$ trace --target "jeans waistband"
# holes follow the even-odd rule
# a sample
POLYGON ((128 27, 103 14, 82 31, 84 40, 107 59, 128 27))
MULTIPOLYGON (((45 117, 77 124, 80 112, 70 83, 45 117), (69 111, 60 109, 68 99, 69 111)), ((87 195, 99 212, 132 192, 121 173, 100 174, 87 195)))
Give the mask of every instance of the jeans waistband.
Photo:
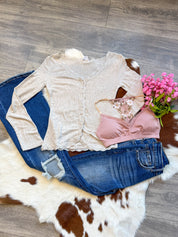
POLYGON ((146 139, 131 140, 120 143, 117 144, 118 149, 119 148, 128 147, 132 145, 132 146, 135 145, 139 145, 146 144, 151 145, 149 144, 157 143, 157 140, 154 138, 144 138, 146 139))

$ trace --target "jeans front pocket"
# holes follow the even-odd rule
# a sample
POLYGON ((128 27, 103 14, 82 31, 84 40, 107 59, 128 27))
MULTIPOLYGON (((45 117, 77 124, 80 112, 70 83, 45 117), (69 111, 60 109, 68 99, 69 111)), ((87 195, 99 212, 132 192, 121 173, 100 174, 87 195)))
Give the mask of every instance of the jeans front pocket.
POLYGON ((144 148, 140 148, 136 150, 137 160, 140 166, 147 169, 153 169, 154 167, 154 158, 152 154, 148 145, 144 148))

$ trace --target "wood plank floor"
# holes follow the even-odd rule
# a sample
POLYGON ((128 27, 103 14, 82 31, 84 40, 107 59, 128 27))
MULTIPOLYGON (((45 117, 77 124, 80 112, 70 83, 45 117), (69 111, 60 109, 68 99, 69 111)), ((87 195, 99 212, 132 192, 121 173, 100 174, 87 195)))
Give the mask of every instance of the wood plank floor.
MULTIPOLYGON (((45 57, 50 54, 65 48, 70 48, 74 47, 82 50, 85 55, 99 57, 104 55, 108 51, 112 51, 120 53, 129 58, 133 58, 140 64, 141 74, 149 74, 153 72, 157 75, 164 71, 169 72, 173 72, 176 76, 178 82, 178 0, 159 0, 155 1, 127 0, 49 0, 0 0, 0 82, 11 76, 37 68, 45 57)), ((147 193, 146 200, 146 217, 135 237, 174 237, 178 236, 178 177, 176 174, 173 178, 165 182, 157 181, 151 185, 147 193)), ((43 224, 39 224, 36 214, 32 209, 23 206, 7 205, 0 205, 0 237, 31 237, 36 236, 41 237, 54 236, 60 236, 51 225, 43 224), (30 231, 33 227, 33 233, 30 231)), ((8 136, 0 123, 0 141, 8 136)))

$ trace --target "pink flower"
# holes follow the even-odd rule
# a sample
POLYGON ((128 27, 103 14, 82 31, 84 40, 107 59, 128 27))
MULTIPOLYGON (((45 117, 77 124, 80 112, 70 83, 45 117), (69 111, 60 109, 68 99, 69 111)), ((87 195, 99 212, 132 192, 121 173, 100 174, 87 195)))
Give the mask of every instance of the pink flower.
POLYGON ((149 88, 150 87, 146 86, 143 88, 143 92, 145 93, 149 88))
POLYGON ((167 100, 168 104, 171 100, 171 97, 168 97, 167 100))
POLYGON ((172 96, 174 98, 178 98, 178 91, 175 91, 172 96))
POLYGON ((168 74, 165 72, 164 72, 160 75, 165 76, 168 74))
POLYGON ((146 95, 145 100, 150 101, 151 101, 151 98, 147 96, 146 95))
POLYGON ((146 100, 145 105, 149 105, 149 103, 151 102, 147 101, 146 100))
POLYGON ((151 91, 152 93, 151 89, 147 89, 145 93, 147 95, 151 95, 151 91))
POLYGON ((168 76, 172 78, 174 77, 174 74, 172 73, 171 72, 168 76))
POLYGON ((172 92, 173 88, 171 87, 170 86, 167 90, 168 94, 172 92))
POLYGON ((161 89, 159 92, 161 93, 159 94, 163 94, 164 90, 165 89, 161 89))

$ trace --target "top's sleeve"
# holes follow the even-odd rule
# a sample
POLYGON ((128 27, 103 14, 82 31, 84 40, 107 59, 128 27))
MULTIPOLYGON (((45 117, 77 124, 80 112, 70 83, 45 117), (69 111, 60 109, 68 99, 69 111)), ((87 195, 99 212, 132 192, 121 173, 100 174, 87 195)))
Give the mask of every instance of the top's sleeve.
POLYGON ((143 91, 142 87, 141 76, 133 70, 128 67, 126 61, 124 57, 121 66, 120 73, 119 77, 121 81, 121 85, 123 89, 127 91, 126 97, 127 96, 135 96, 134 105, 133 103, 132 109, 134 112, 134 114, 138 112, 140 110, 144 103, 144 98, 143 91))
POLYGON ((6 119, 10 122, 15 131, 21 146, 22 150, 28 150, 36 147, 41 146, 43 141, 38 131, 36 126, 27 112, 26 107, 25 109, 24 103, 26 102, 34 96, 45 87, 47 78, 49 71, 47 64, 47 57, 45 60, 39 68, 33 73, 25 79, 18 86, 14 88, 14 92, 13 92, 11 104, 6 115, 6 119))

